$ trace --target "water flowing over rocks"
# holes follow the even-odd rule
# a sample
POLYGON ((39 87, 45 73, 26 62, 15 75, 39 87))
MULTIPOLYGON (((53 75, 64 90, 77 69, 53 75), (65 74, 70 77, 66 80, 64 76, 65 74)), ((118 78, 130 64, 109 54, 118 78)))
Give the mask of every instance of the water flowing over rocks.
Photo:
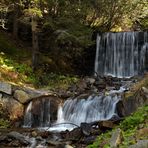
POLYGON ((46 91, 42 91, 25 88, 20 87, 11 85, 12 91, 11 95, 1 91, 0 96, 0 101, 3 107, 7 109, 11 115, 12 119, 16 118, 14 119, 18 122, 14 122, 14 126, 21 127, 19 126, 30 127, 27 132, 15 130, 14 129, 12 133, 8 132, 9 134, 0 135, 0 141, 3 145, 8 146, 15 146, 44 147, 48 146, 53 147, 64 147, 67 145, 74 146, 82 148, 89 144, 93 142, 96 137, 102 133, 115 127, 118 122, 123 118, 128 115, 129 115, 139 107, 148 104, 147 95, 147 87, 142 87, 133 95, 126 97, 126 93, 131 92, 130 87, 138 81, 135 78, 127 79, 114 78, 110 76, 99 76, 97 77, 86 77, 81 80, 80 83, 67 89, 61 96, 60 92, 58 95, 59 90, 53 93, 46 91), (61 97, 62 95, 66 97, 61 97))

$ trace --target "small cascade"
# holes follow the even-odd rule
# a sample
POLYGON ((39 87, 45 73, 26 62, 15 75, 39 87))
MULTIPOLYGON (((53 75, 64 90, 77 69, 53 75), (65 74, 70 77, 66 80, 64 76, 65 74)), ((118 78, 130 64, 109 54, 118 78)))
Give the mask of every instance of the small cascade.
POLYGON ((109 32, 111 33, 106 33, 101 36, 97 35, 96 57, 95 60, 95 73, 106 75, 110 75, 118 77, 129 77, 137 75, 141 73, 145 70, 145 65, 146 61, 145 56, 146 58, 146 50, 148 50, 147 46, 148 42, 148 37, 147 32, 141 33, 143 32, 127 32, 113 33, 109 32))
POLYGON ((79 125, 83 122, 85 122, 89 123, 94 121, 105 120, 111 119, 114 116, 118 116, 116 112, 116 104, 120 99, 121 98, 116 95, 114 96, 109 95, 107 96, 90 96, 86 99, 77 99, 77 98, 73 100, 72 99, 68 100, 64 103, 63 110, 64 117, 65 121, 73 123, 77 125, 79 125))
POLYGON ((25 111, 24 122, 24 127, 40 127, 49 126, 50 124, 50 100, 46 99, 43 99, 39 100, 31 101, 27 107, 25 111))

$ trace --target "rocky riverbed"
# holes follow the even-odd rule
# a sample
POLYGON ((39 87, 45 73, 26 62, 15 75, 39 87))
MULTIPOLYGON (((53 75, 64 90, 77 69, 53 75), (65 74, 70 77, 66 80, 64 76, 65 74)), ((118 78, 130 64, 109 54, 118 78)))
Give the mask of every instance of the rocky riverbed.
POLYGON ((113 128, 126 116, 130 114, 135 111, 138 107, 143 105, 148 104, 148 88, 140 86, 134 94, 130 95, 129 96, 129 92, 132 92, 132 86, 139 83, 139 78, 127 79, 122 79, 110 77, 104 77, 98 76, 100 77, 92 77, 94 78, 86 77, 81 79, 79 83, 75 85, 68 88, 68 90, 63 90, 47 91, 35 90, 27 88, 21 88, 5 82, 0 82, 0 98, 1 108, 5 109, 8 113, 13 124, 11 125, 16 128, 0 129, 0 142, 3 147, 55 147, 60 148, 64 147, 69 148, 73 147, 82 148, 89 144, 93 142, 98 135, 105 132, 113 128), (122 92, 122 99, 118 102, 116 107, 118 114, 120 118, 112 118, 107 121, 98 121, 87 123, 82 123, 71 131, 66 130, 66 131, 59 132, 47 131, 44 129, 37 128, 36 126, 29 128, 22 128, 24 116, 24 112, 28 103, 32 101, 41 100, 43 98, 51 101, 52 107, 51 106, 53 123, 56 121, 55 113, 57 116, 58 105, 62 102, 70 98, 72 99, 76 98, 80 99, 90 95, 90 94, 99 95, 105 95, 103 96, 118 94, 121 86, 124 86, 124 90, 122 92), (110 93, 113 92, 113 94, 110 93))

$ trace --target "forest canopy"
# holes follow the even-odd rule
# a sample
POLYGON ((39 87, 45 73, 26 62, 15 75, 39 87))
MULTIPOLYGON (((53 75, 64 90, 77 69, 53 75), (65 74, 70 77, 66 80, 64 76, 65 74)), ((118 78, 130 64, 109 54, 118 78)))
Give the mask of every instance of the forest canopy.
MULTIPOLYGON (((47 20, 58 18, 69 18, 74 19, 86 25, 88 25, 92 27, 97 28, 101 31, 108 31, 112 30, 117 31, 125 30, 129 28, 134 28, 136 24, 137 25, 146 29, 148 24, 148 4, 147 0, 0 0, 0 8, 1 14, 6 8, 9 10, 17 11, 21 11, 21 15, 39 16, 40 17, 46 18, 46 24, 47 18, 47 17, 52 18, 47 20)), ((1 25, 2 23, 2 15, 1 17, 1 25)))

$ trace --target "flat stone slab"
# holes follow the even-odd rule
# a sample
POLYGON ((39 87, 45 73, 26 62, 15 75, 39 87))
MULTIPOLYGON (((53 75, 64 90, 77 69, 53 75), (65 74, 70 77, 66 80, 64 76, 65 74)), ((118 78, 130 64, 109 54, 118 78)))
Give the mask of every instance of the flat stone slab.
POLYGON ((10 84, 4 82, 0 82, 0 92, 1 92, 11 95, 12 93, 12 88, 10 84))

